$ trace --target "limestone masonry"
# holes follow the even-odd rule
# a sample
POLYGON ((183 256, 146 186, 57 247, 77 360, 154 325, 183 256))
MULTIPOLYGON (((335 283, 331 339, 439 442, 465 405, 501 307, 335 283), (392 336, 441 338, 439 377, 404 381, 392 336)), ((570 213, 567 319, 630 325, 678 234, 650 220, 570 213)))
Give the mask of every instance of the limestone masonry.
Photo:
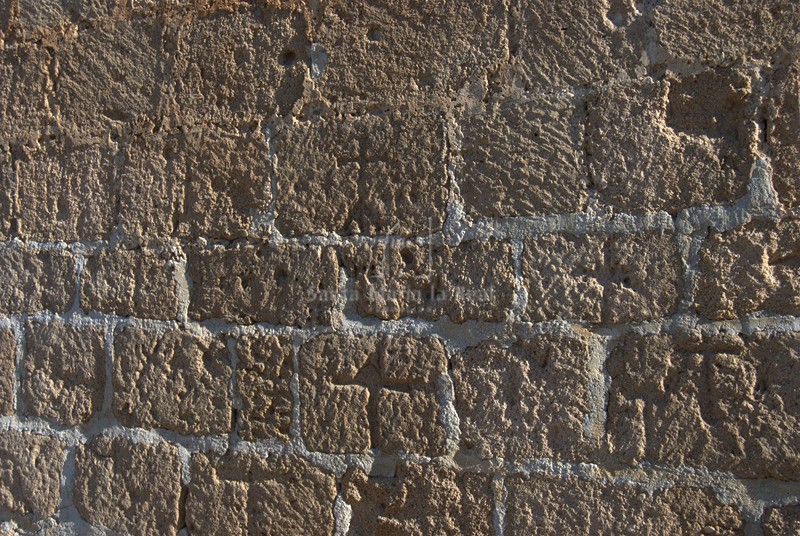
POLYGON ((0 0, 0 535, 440 535, 620 534, 800 535, 800 1, 787 0, 0 0))

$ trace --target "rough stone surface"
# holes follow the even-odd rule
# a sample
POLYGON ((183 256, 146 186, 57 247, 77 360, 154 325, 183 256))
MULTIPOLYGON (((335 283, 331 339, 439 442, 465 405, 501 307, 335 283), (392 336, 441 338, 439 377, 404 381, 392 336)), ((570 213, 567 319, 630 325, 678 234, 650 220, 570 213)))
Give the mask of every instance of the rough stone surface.
POLYGON ((0 51, 0 110, 4 119, 0 124, 0 142, 19 141, 36 138, 38 133, 50 122, 47 104, 47 93, 53 88, 48 73, 51 54, 43 48, 21 44, 3 47, 0 51))
POLYGON ((269 117, 275 113, 287 114, 302 93, 307 60, 306 47, 306 19, 298 9, 299 3, 274 1, 232 13, 223 11, 213 12, 190 21, 180 29, 175 61, 176 99, 176 113, 182 123, 242 123, 269 117))
POLYGON ((10 329, 0 329, 0 415, 4 416, 13 415, 15 407, 15 382, 16 352, 17 346, 14 332, 10 329))
POLYGON ((288 440, 293 401, 290 387, 293 371, 293 351, 291 338, 258 334, 244 336, 238 339, 236 346, 238 361, 237 368, 236 389, 242 405, 239 415, 240 421, 238 432, 243 439, 249 440, 264 438, 288 440))
POLYGON ((335 233, 342 234, 360 234, 427 235, 440 230, 445 218, 445 208, 448 198, 447 177, 443 154, 445 142, 442 121, 437 116, 395 112, 371 114, 352 119, 348 117, 327 116, 298 124, 273 140, 277 161, 278 192, 276 212, 278 229, 286 236, 335 233))
POLYGON ((548 458, 572 460, 586 459, 598 442, 585 437, 585 422, 591 412, 588 404, 590 352, 588 341, 581 337, 546 334, 527 340, 519 340, 507 348, 495 342, 485 342, 469 348, 462 354, 454 358, 453 371, 457 412, 460 418, 462 448, 484 459, 505 458, 548 458))
POLYGON ((759 333, 750 337, 732 336, 702 337, 689 334, 628 336, 620 340, 610 355, 607 366, 611 381, 607 428, 611 452, 628 463, 646 462, 699 467, 731 472, 749 478, 773 478, 793 480, 800 478, 800 407, 798 400, 800 376, 800 337, 797 333, 775 334, 759 333))
POLYGON ((678 486, 665 490, 656 490, 651 494, 636 485, 594 482, 571 477, 561 479, 534 476, 506 478, 505 483, 508 491, 506 521, 506 532, 512 534, 622 534, 626 535, 647 534, 663 535, 684 534, 707 534, 730 535, 744 534, 744 518, 737 508, 721 504, 711 490, 678 486))
POLYGON ((800 205, 800 140, 797 135, 800 125, 800 53, 792 57, 786 58, 783 64, 778 67, 772 75, 769 105, 769 116, 767 130, 767 136, 772 152, 773 182, 781 201, 790 208, 800 205))
POLYGON ((662 232, 644 232, 633 234, 585 235, 553 234, 525 242, 522 260, 522 273, 528 295, 525 320, 538 321, 561 319, 613 324, 664 317, 676 312, 680 296, 683 279, 677 239, 673 234, 662 232), (652 279, 652 274, 659 274, 657 279, 652 279))
POLYGON ((441 342, 435 338, 420 339, 409 337, 349 337, 332 334, 317 336, 300 349, 301 419, 304 439, 308 448, 317 451, 346 453, 378 448, 387 453, 407 452, 431 456, 443 454, 445 436, 437 390, 437 380, 447 369, 447 355, 441 342))
POLYGON ((514 291, 514 279, 512 249, 509 244, 493 241, 469 241, 456 246, 420 246, 408 241, 399 240, 383 244, 343 247, 342 254, 349 273, 355 280, 355 293, 352 297, 361 315, 389 319, 413 316, 429 319, 437 319, 446 315, 455 322, 460 323, 469 320, 504 321, 513 303, 514 291))
POLYGON ((193 284, 190 295, 189 315, 198 320, 219 318, 239 323, 266 322, 299 326, 331 323, 332 308, 338 293, 338 261, 332 249, 315 246, 278 246, 245 244, 232 247, 193 247, 188 253, 188 272, 193 284))
POLYGON ((162 442, 154 444, 138 443, 122 438, 113 438, 100 436, 87 445, 80 445, 75 451, 75 481, 72 493, 75 506, 81 517, 91 524, 106 527, 113 531, 132 534, 177 534, 179 527, 179 507, 181 499, 181 461, 176 447, 162 442))
POLYGON ((81 278, 81 307, 86 310, 95 310, 119 315, 168 320, 175 319, 178 312, 177 291, 175 277, 175 264, 168 253, 160 253, 154 250, 105 250, 87 259, 81 278))
POLYGON ((57 439, 25 432, 4 430, 0 436, 0 507, 3 511, 42 518, 56 514, 60 490, 60 475, 64 460, 63 443, 57 439))
POLYGON ((635 213, 666 211, 673 215, 685 208, 703 204, 729 204, 746 194, 749 175, 756 147, 755 105, 749 76, 745 71, 717 68, 682 78, 648 79, 638 82, 612 84, 593 93, 588 100, 587 146, 592 180, 603 201, 619 212, 635 213))
POLYGON ((44 249, 40 250, 23 247, 1 247, 0 253, 0 310, 4 313, 31 313, 47 310, 55 312, 63 312, 69 309, 73 301, 76 290, 75 277, 75 262, 71 253, 61 250, 44 249))
POLYGON ((370 477, 358 468, 350 471, 343 477, 342 494, 347 502, 352 505, 351 533, 355 536, 375 534, 397 535, 404 534, 450 534, 483 535, 493 534, 491 477, 484 475, 468 473, 459 474, 448 468, 435 465, 424 465, 402 462, 393 477, 370 477))
POLYGON ((713 231, 699 253, 699 263, 700 273, 697 279, 695 304, 699 313, 713 319, 733 318, 761 310, 794 315, 800 314, 800 223, 800 219, 789 218, 779 222, 756 222, 722 233, 713 231))
POLYGON ((116 330, 114 337, 114 354, 115 358, 113 407, 115 415, 127 426, 146 428, 163 428, 183 434, 220 434, 230 432, 232 425, 232 406, 228 391, 231 374, 230 356, 224 339, 197 335, 185 331, 173 330, 161 335, 147 330, 129 327, 116 330))
POLYGON ((186 523, 191 533, 230 535, 333 534, 334 526, 333 505, 337 491, 334 477, 300 458, 289 456, 265 459, 253 454, 227 454, 223 456, 198 454, 192 457, 192 478, 186 503, 186 523))
POLYGON ((764 533, 765 536, 788 536, 800 533, 800 505, 775 508, 769 508, 765 514, 763 523, 764 533))
POLYGON ((24 364, 24 374, 20 385, 25 414, 51 419, 63 425, 75 425, 88 422, 102 407, 105 383, 105 329, 99 326, 81 326, 64 323, 56 320, 47 323, 29 322, 26 331, 26 354, 24 364))

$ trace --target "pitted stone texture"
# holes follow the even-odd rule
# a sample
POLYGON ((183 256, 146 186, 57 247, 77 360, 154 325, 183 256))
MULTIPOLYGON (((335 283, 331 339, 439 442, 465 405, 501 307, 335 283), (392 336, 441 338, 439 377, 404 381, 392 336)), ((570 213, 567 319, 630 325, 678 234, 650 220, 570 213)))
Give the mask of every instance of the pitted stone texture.
POLYGON ((483 459, 504 458, 548 458, 575 461, 585 459, 599 443, 584 436, 584 423, 591 410, 587 403, 590 378, 590 349, 588 340, 579 336, 556 334, 542 334, 528 340, 518 340, 507 348, 496 342, 484 342, 454 357, 453 369, 456 411, 459 416, 462 448, 474 452, 483 459))
POLYGON ((509 45, 512 56, 512 66, 526 88, 540 89, 549 87, 582 86, 623 75, 633 77, 642 72, 645 54, 646 25, 632 3, 610 0, 580 0, 569 2, 551 2, 546 0, 522 3, 512 11, 509 45))
POLYGON ((108 238, 116 223, 115 211, 119 194, 114 163, 114 151, 107 147, 96 145, 73 145, 68 142, 64 144, 47 143, 43 150, 25 152, 17 161, 19 234, 25 238, 44 241, 100 240, 108 238))
POLYGON ((731 204, 747 193, 748 178, 756 148, 755 106, 749 76, 743 72, 719 67, 686 77, 612 84, 591 94, 588 101, 587 147, 592 178, 603 200, 619 212, 632 213, 666 211, 673 215, 685 208, 703 204, 731 204))
POLYGON ((0 125, 0 142, 19 141, 38 138, 38 134, 52 120, 48 114, 47 93, 53 88, 48 71, 51 58, 49 51, 42 47, 23 45, 7 45, 0 51, 0 116, 4 117, 0 125))
POLYGON ((771 84, 767 130, 767 138, 772 150, 772 158, 771 162, 773 170, 772 180, 781 202, 790 207, 800 206, 800 138, 797 134, 800 130, 800 54, 783 58, 784 64, 778 67, 771 77, 771 84))
POLYGON ((322 72, 316 82, 323 96, 335 104, 358 109, 396 107, 411 100, 425 100, 445 107, 458 90, 484 76, 507 59, 505 36, 507 12, 502 1, 473 3, 445 0, 402 2, 391 0, 372 0, 358 3, 339 0, 322 3, 320 14, 320 25, 315 37, 328 55, 315 62, 322 72))
POLYGON ((163 428, 182 434, 221 434, 231 431, 232 407, 228 391, 231 374, 230 356, 224 338, 206 337, 179 330, 169 331, 162 335, 144 329, 125 327, 115 331, 114 342, 115 361, 113 407, 115 415, 127 426, 146 428, 163 428))
POLYGON ((248 440, 263 438, 289 440, 293 400, 290 385, 293 373, 292 342, 289 337, 259 334, 241 336, 237 342, 236 353, 238 358, 236 390, 242 404, 239 414, 240 421, 238 432, 243 439, 248 440))
POLYGON ((190 294, 189 316, 195 320, 218 319, 245 324, 256 322, 301 326, 332 323, 332 307, 338 295, 339 264, 335 251, 327 247, 294 245, 238 244, 232 247, 212 246, 208 247, 192 246, 188 253, 188 272, 193 284, 190 294))
POLYGON ((765 512, 762 524, 765 536, 795 536, 800 533, 800 504, 793 506, 789 506, 770 508, 765 512))
POLYGON ((586 235, 552 234, 525 241, 522 262, 522 273, 528 293, 527 306, 524 319, 533 322, 559 319, 615 324, 660 318, 675 313, 678 307, 683 277, 676 236, 659 230, 631 234, 586 235))
POLYGON ((699 252, 700 273, 697 279, 695 304, 698 312, 712 319, 736 318, 756 311, 765 310, 785 314, 800 314, 800 219, 787 219, 777 222, 753 222, 736 229, 724 232, 711 231, 709 238, 699 252))
POLYGON ((403 462, 398 466, 396 476, 389 478, 367 476, 359 469, 351 469, 344 475, 342 483, 342 494, 345 501, 353 507, 349 534, 355 536, 417 534, 446 534, 487 535, 494 534, 491 476, 471 473, 459 474, 448 468, 431 464, 422 465, 403 462))
POLYGON ((88 422, 102 407, 105 383, 105 328, 93 325, 78 326, 55 320, 48 323, 29 322, 27 326, 26 353, 24 364, 24 374, 21 380, 21 390, 25 414, 52 419, 63 425, 75 425, 88 422))
POLYGON ((161 114, 163 86, 167 69, 163 39, 164 28, 156 21, 132 20, 128 21, 107 21, 79 31, 62 41, 55 50, 55 57, 58 64, 58 82, 52 99, 53 111, 63 126, 80 134, 101 133, 110 129, 117 131, 124 127, 151 124, 161 114))
POLYGON ((660 464, 692 466, 728 472, 747 478, 773 478, 792 480, 800 478, 800 360, 800 335, 793 333, 758 333, 750 337, 723 335, 703 339, 699 336, 679 334, 631 335, 621 339, 611 353, 607 365, 611 380, 607 428, 611 452, 630 465, 644 461, 660 464))
POLYGON ((351 276, 355 278, 355 303, 360 314, 390 320, 411 316, 432 320, 448 315, 453 322, 462 323, 467 320, 505 321, 513 304, 515 284, 511 244, 491 241, 469 241, 456 245, 425 246, 403 241, 358 246, 347 245, 342 248, 342 254, 351 276))
POLYGON ((778 49, 791 49, 800 42, 800 34, 797 30, 800 25, 800 4, 791 0, 762 0, 746 2, 730 2, 726 0, 707 0, 699 3, 692 0, 668 0, 654 4, 648 15, 649 21, 654 28, 659 44, 663 49, 662 57, 704 63, 720 63, 731 60, 741 60, 743 56, 753 59, 769 59, 772 52, 778 49))
POLYGON ((82 518, 93 525, 106 527, 112 531, 133 534, 165 534, 174 535, 178 533, 181 501, 181 462, 176 447, 163 442, 154 444, 133 442, 124 438, 110 438, 101 436, 94 439, 90 444, 77 446, 75 458, 75 483, 72 492, 75 506, 82 518))
POLYGON ((15 407, 15 392, 14 388, 15 380, 16 356, 16 343, 14 331, 10 329, 0 329, 0 415, 4 416, 13 415, 15 407))
POLYGON ((6 240, 12 237, 17 229, 17 218, 18 214, 17 207, 17 179, 16 174, 10 153, 4 148, 0 146, 0 240, 6 240))
POLYGON ((64 250, 44 249, 38 250, 25 247, 1 247, 0 252, 0 310, 4 313, 31 313, 47 310, 54 312, 64 312, 70 308, 76 292, 75 260, 72 254, 64 250))
POLYGON ((532 216, 580 211, 587 199, 588 180, 583 145, 584 104, 571 93, 528 96, 501 97, 465 111, 458 121, 462 134, 460 157, 456 170, 459 188, 467 213, 476 218, 488 218, 514 216, 532 216))
POLYGON ((354 336, 325 334, 308 341, 300 350, 300 380, 302 433, 308 450, 339 453, 360 452, 376 447, 389 454, 403 452, 432 456, 443 454, 445 431, 440 419, 441 408, 437 392, 437 379, 447 371, 447 355, 443 344, 436 338, 354 336))
POLYGON ((186 503, 186 523, 191 533, 239 536, 255 534, 269 535, 298 534, 333 534, 334 528, 333 506, 337 491, 334 477, 300 458, 292 456, 281 456, 265 459, 253 454, 234 453, 222 456, 197 454, 192 457, 192 478, 186 503))
POLYGON ((444 157, 444 136, 442 120, 435 115, 394 111, 370 114, 354 118, 332 114, 293 125, 274 139, 278 175, 277 226, 284 235, 293 236, 308 234, 360 234, 427 235, 441 230, 448 198, 448 182, 444 157))
POLYGON ((175 263, 170 253, 147 249, 131 250, 104 250, 87 259, 81 278, 81 307, 88 311, 94 310, 119 315, 168 320, 177 318, 178 304, 175 276, 175 263))
POLYGON ((0 510, 40 518, 56 514, 60 496, 60 476, 64 460, 63 447, 62 442, 54 438, 9 430, 4 430, 0 436, 0 510))
POLYGON ((303 92, 303 82, 307 67, 307 27, 299 2, 275 1, 233 12, 220 11, 190 19, 180 30, 175 62, 176 100, 178 120, 184 123, 216 123, 221 124, 244 123, 271 117, 274 113, 287 114, 303 92))
POLYGON ((19 0, 14 3, 15 14, 9 26, 9 34, 21 40, 40 40, 45 43, 56 42, 58 34, 67 33, 72 26, 99 18, 113 16, 123 5, 123 0, 102 0, 98 1, 76 0, 19 0))
POLYGON ((745 520, 736 507, 721 504, 711 489, 678 486, 649 492, 632 484, 602 483, 571 477, 557 479, 545 476, 507 477, 504 482, 508 493, 506 501, 506 534, 546 534, 550 535, 573 534, 579 535, 610 534, 630 535, 649 534, 659 535, 692 534, 743 535, 745 520))

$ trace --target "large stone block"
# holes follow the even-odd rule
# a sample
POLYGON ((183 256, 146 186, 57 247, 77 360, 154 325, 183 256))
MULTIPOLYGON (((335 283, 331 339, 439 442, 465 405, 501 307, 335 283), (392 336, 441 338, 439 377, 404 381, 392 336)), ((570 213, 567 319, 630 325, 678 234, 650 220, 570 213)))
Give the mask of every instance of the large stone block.
POLYGON ((278 456, 265 459, 253 454, 227 454, 223 456, 197 454, 192 457, 192 478, 186 503, 186 523, 191 533, 227 536, 302 534, 333 534, 334 526, 333 506, 337 491, 334 477, 304 460, 293 456, 278 456))
POLYGON ((16 404, 15 382, 16 358, 16 351, 17 347, 14 330, 4 328, 0 330, 0 415, 5 416, 13 415, 16 404))
POLYGON ((48 517, 56 514, 60 496, 60 481, 64 458, 63 446, 62 442, 54 438, 4 429, 0 437, 0 507, 3 511, 40 518, 48 517))
POLYGON ((348 116, 329 115, 296 124, 278 135, 273 141, 277 160, 277 227, 283 234, 291 236, 310 234, 381 234, 426 235, 439 231, 444 223, 448 192, 444 147, 445 143, 442 120, 433 114, 383 112, 352 118, 348 116))
POLYGON ((379 534, 391 535, 412 534, 446 534, 487 535, 494 534, 491 476, 471 473, 458 473, 448 468, 432 464, 424 465, 401 462, 394 477, 370 477, 359 469, 351 469, 342 479, 342 493, 344 500, 353 507, 349 533, 355 536, 379 534))
POLYGON ((709 237, 699 253, 699 263, 700 273, 696 280, 695 305, 698 312, 712 319, 736 318, 754 312, 764 310, 785 314, 800 314, 800 240, 800 219, 786 219, 779 222, 756 221, 726 232, 711 231, 709 237))
POLYGON ((447 371, 447 356, 443 344, 436 338, 352 336, 329 334, 317 336, 300 349, 301 416, 303 436, 308 450, 339 453, 360 452, 376 447, 387 453, 407 452, 431 456, 443 454, 445 436, 437 387, 438 377, 447 371))
POLYGON ((528 293, 528 300, 524 319, 535 322, 558 319, 614 324, 655 319, 676 313, 682 290, 682 265, 676 236, 659 230, 630 234, 586 235, 552 234, 525 241, 522 262, 522 273, 528 293))
POLYGON ((105 383, 105 328, 92 325, 83 326, 68 324, 55 320, 47 323, 29 322, 27 328, 24 374, 21 380, 21 392, 26 414, 55 420, 62 425, 75 425, 88 422, 96 412, 100 411, 103 403, 105 383))
POLYGON ((576 477, 556 478, 543 476, 505 478, 505 483, 508 494, 506 501, 506 532, 512 534, 540 534, 549 535, 574 534, 578 535, 611 534, 629 535, 646 534, 662 535, 695 534, 743 535, 745 520, 736 507, 721 504, 711 489, 680 486, 650 492, 633 484, 584 480, 576 477))
POLYGON ((81 445, 76 449, 75 462, 75 483, 72 493, 75 506, 82 518, 93 525, 102 526, 119 533, 177 535, 181 515, 181 474, 182 466, 177 447, 161 442, 153 444, 133 442, 124 438, 112 438, 100 436, 87 445, 81 445))
POLYGON ((800 54, 793 56, 786 56, 772 74, 768 106, 767 139, 772 150, 773 184, 779 195, 779 200, 787 206, 794 207, 800 205, 800 137, 796 136, 800 128, 800 54))
POLYGON ((705 338, 681 334, 629 335, 620 341, 611 353, 607 365, 611 381, 607 427, 610 452, 630 464, 642 462, 679 466, 684 465, 733 473, 746 478, 773 478, 796 481, 800 476, 800 376, 800 335, 793 333, 758 333, 748 337, 725 335, 705 338))
POLYGON ((49 74, 49 70, 52 59, 49 51, 42 47, 18 44, 16 45, 6 45, 0 52, 0 112, 4 120, 0 123, 0 142, 21 141, 36 138, 52 120, 48 112, 47 93, 53 89, 49 74))
POLYGON ((587 146, 592 179, 603 201, 624 214, 666 211, 673 215, 685 208, 703 204, 731 204, 747 193, 748 179, 756 149, 756 106, 748 73, 719 67, 681 78, 669 77, 659 81, 648 80, 611 84, 592 93, 588 100, 587 146))
POLYGON ((589 405, 591 374, 589 367, 592 360, 588 340, 582 337, 558 334, 542 334, 530 340, 519 340, 507 348, 497 342, 485 342, 470 348, 453 358, 456 410, 459 415, 462 447, 484 459, 505 458, 552 458, 573 461, 588 460, 590 454, 599 444, 598 438, 587 433, 587 424, 590 420, 592 409, 589 405))
POLYGON ((206 337, 179 330, 169 331, 161 335, 144 329, 125 327, 115 331, 114 346, 115 363, 113 407, 115 415, 127 426, 146 428, 163 428, 183 434, 221 434, 229 432, 232 426, 232 406, 228 391, 232 373, 229 354, 224 338, 206 337))
POLYGON ((47 310, 54 312, 66 312, 72 304, 76 290, 75 261, 71 253, 63 250, 45 249, 38 250, 25 247, 1 247, 0 252, 0 310, 4 313, 32 313, 47 310))
POLYGON ((221 319, 231 322, 249 323, 258 322, 303 326, 331 323, 332 309, 338 294, 339 264, 334 250, 325 247, 294 245, 273 246, 261 244, 239 244, 232 247, 192 247, 188 253, 188 272, 193 284, 190 295, 189 315, 195 320, 221 319))

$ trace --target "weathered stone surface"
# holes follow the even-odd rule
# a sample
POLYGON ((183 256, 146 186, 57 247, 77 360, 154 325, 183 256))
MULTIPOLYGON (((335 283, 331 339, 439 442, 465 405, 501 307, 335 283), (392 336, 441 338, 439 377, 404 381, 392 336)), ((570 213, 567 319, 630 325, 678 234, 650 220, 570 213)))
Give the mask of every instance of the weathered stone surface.
POLYGON ((649 492, 632 484, 592 482, 575 477, 557 479, 545 476, 505 478, 508 495, 506 502, 506 532, 512 534, 572 534, 581 535, 604 534, 636 535, 641 534, 667 535, 682 534, 708 534, 729 535, 744 534, 744 517, 735 507, 721 504, 711 489, 678 486, 649 492))
POLYGON ((81 307, 86 310, 93 310, 125 316, 168 320, 176 318, 178 311, 177 289, 175 278, 175 262, 170 253, 147 249, 131 250, 104 250, 87 259, 81 278, 81 307))
POLYGON ((339 264, 334 251, 326 247, 291 245, 274 246, 259 244, 238 244, 232 247, 192 247, 188 253, 188 272, 193 284, 190 295, 189 315, 198 320, 221 318, 231 322, 249 323, 258 322, 303 326, 331 323, 332 308, 337 296, 339 264))
POLYGON ((444 221, 448 194, 448 182, 444 157, 444 137, 442 120, 436 116, 395 111, 371 114, 353 118, 330 115, 295 124, 273 140, 277 161, 278 188, 277 205, 277 227, 283 234, 291 236, 310 234, 380 234, 427 235, 440 230, 444 221))
POLYGON ((26 152, 17 160, 19 232, 25 238, 48 241, 100 240, 108 238, 115 225, 118 188, 114 163, 114 152, 107 147, 95 145, 80 145, 48 143, 43 150, 26 152))
POLYGON ((303 82, 307 67, 306 21, 300 9, 300 2, 268 2, 232 13, 221 11, 191 20, 181 28, 176 55, 176 101, 178 118, 185 123, 213 122, 217 123, 248 122, 269 117, 275 113, 287 114, 303 92, 303 82))
POLYGON ((81 445, 76 449, 75 472, 75 484, 72 492, 75 506, 80 514, 87 522, 119 532, 133 534, 177 534, 179 526, 181 494, 181 464, 177 447, 161 442, 156 444, 138 443, 122 438, 112 438, 100 436, 87 445, 81 445))
POLYGON ((772 75, 769 103, 769 114, 767 128, 767 138, 772 150, 773 183, 781 202, 788 206, 793 207, 800 205, 800 137, 796 136, 800 128, 800 54, 786 57, 772 75))
POLYGON ((567 3, 538 0, 522 3, 512 11, 508 46, 512 55, 512 66, 526 88, 539 88, 571 86, 582 86, 623 75, 633 77, 643 72, 645 60, 646 25, 634 3, 611 0, 578 0, 567 3))
POLYGON ((48 73, 51 57, 49 51, 41 47, 20 44, 16 45, 7 45, 0 50, 0 114, 4 118, 0 123, 0 142, 36 138, 50 121, 47 104, 47 92, 53 88, 48 73))
POLYGON ((793 506, 777 507, 768 509, 765 514, 763 520, 763 528, 765 536, 791 536, 800 533, 800 504, 793 506))
POLYGON ((129 426, 145 428, 159 427, 183 434, 221 434, 231 431, 232 407, 228 391, 231 374, 230 356, 224 339, 197 335, 184 331, 174 330, 161 335, 140 328, 124 327, 115 331, 114 346, 115 359, 113 409, 120 421, 129 426))
POLYGON ((255 215, 268 211, 272 196, 270 151, 263 134, 236 135, 209 129, 187 135, 177 157, 178 165, 186 178, 186 192, 178 230, 182 236, 217 238, 229 240, 249 236, 255 215))
POLYGON ((26 40, 41 40, 45 42, 54 41, 59 34, 65 33, 74 25, 102 17, 112 16, 124 4, 123 0, 18 0, 13 3, 14 14, 9 23, 9 34, 19 39, 26 40))
POLYGON ((431 464, 421 465, 404 462, 398 466, 396 476, 391 478, 369 477, 359 469, 352 469, 343 477, 342 492, 345 501, 353 507, 349 534, 356 536, 378 534, 389 535, 412 534, 449 534, 482 535, 494 534, 493 519, 493 500, 491 486, 491 476, 469 473, 459 474, 448 468, 431 464))
POLYGON ((447 369, 447 355, 443 344, 436 338, 353 336, 326 334, 314 338, 300 349, 301 416, 303 437, 309 450, 342 453, 363 451, 376 447, 387 453, 407 452, 431 456, 443 454, 445 436, 437 389, 437 380, 447 369))
POLYGON ((664 57, 708 63, 739 59, 744 55, 753 59, 768 59, 773 51, 780 48, 790 49, 800 42, 800 34, 797 30, 800 25, 800 5, 791 0, 760 0, 748 2, 729 2, 725 0, 707 0, 698 3, 692 0, 667 0, 654 4, 647 16, 654 27, 659 45, 664 48, 664 57))
POLYGON ((108 21, 80 31, 64 41, 56 48, 55 57, 58 64, 58 81, 52 101, 53 111, 63 126, 85 135, 89 133, 100 133, 111 128, 116 130, 127 124, 141 124, 153 121, 160 113, 165 82, 166 66, 162 25, 152 20, 133 20, 129 21, 108 21))
POLYGON ((16 356, 16 343, 14 331, 10 329, 0 329, 0 415, 4 416, 13 415, 15 407, 15 392, 14 388, 15 380, 16 356))
POLYGON ((547 94, 521 97, 517 96, 499 98, 465 111, 458 121, 462 134, 460 157, 456 170, 459 188, 467 213, 476 218, 527 216, 580 211, 587 199, 588 178, 583 146, 584 104, 572 94, 547 94))
POLYGON ((559 319, 583 320, 595 323, 622 323, 660 318, 677 312, 683 277, 676 236, 665 232, 651 231, 631 234, 588 235, 552 234, 525 242, 522 261, 522 273, 528 293, 525 321, 541 321, 559 319))
POLYGON ((752 97, 751 82, 748 73, 719 67, 682 78, 668 77, 659 81, 648 80, 612 84, 591 94, 588 101, 587 147, 592 179, 604 202, 621 212, 639 213, 663 210, 673 215, 685 208, 702 204, 729 204, 746 194, 749 174, 756 149, 755 101, 752 97))
POLYGON ((4 148, 0 147, 0 240, 4 240, 9 239, 16 230, 17 222, 17 180, 16 173, 13 166, 11 156, 4 148))
POLYGON ((800 314, 800 219, 786 219, 779 222, 753 222, 736 229, 722 233, 711 231, 709 238, 699 253, 700 274, 697 280, 695 304, 698 312, 712 319, 734 318, 757 311, 765 310, 786 314, 800 314))
POLYGON ((391 0, 373 0, 357 3, 340 0, 321 4, 320 23, 315 38, 326 51, 314 63, 321 72, 317 80, 321 93, 334 104, 381 108, 394 107, 411 99, 426 99, 446 105, 445 97, 452 97, 462 87, 483 77, 508 58, 504 37, 507 13, 503 3, 496 0, 478 3, 469 3, 446 0, 399 2, 391 0))
POLYGON ((105 328, 93 325, 77 326, 56 320, 46 323, 29 322, 27 326, 26 351, 23 376, 20 387, 26 414, 52 419, 63 425, 75 425, 88 422, 102 407, 105 382, 105 351, 104 344, 105 328))
POLYGON ((1 247, 0 252, 0 310, 4 313, 31 313, 47 310, 55 312, 63 312, 69 309, 73 301, 76 290, 75 263, 72 253, 61 250, 44 249, 38 250, 25 247, 1 247))
POLYGON ((793 333, 758 333, 749 337, 729 335, 705 338, 681 334, 631 335, 622 339, 611 353, 607 365, 611 380, 607 427, 611 452, 630 464, 645 460, 652 463, 700 467, 729 472, 748 478, 773 478, 793 480, 800 478, 800 354, 800 335, 793 333))
POLYGON ((343 246, 342 251, 346 266, 355 281, 355 302, 361 315, 389 319, 413 316, 429 319, 437 319, 447 315, 455 322, 460 323, 470 320, 502 321, 506 319, 513 303, 514 291, 514 275, 511 244, 492 241, 466 241, 457 246, 422 246, 399 240, 375 245, 343 246))
POLYGON ((293 373, 292 342, 290 338, 271 335, 256 334, 243 336, 237 341, 236 352, 238 357, 236 391, 243 405, 239 413, 240 421, 238 431, 239 435, 246 440, 261 438, 288 440, 293 401, 290 385, 293 373))
POLYGON ((227 454, 223 456, 198 454, 192 457, 192 478, 186 503, 186 523, 191 533, 239 536, 254 534, 272 535, 293 534, 333 534, 334 527, 333 506, 337 491, 334 477, 304 460, 293 456, 282 456, 266 459, 253 454, 227 454))
POLYGON ((9 430, 4 430, 0 436, 0 510, 41 518, 56 514, 60 495, 60 475, 64 460, 63 445, 60 441, 54 438, 9 430))
POLYGON ((591 376, 590 366, 591 358, 588 340, 580 336, 544 333, 529 340, 519 340, 507 348, 496 342, 485 342, 453 357, 456 411, 459 415, 462 447, 484 459, 503 458, 550 458, 574 461, 585 459, 600 442, 586 435, 586 424, 592 413, 588 404, 591 376))

